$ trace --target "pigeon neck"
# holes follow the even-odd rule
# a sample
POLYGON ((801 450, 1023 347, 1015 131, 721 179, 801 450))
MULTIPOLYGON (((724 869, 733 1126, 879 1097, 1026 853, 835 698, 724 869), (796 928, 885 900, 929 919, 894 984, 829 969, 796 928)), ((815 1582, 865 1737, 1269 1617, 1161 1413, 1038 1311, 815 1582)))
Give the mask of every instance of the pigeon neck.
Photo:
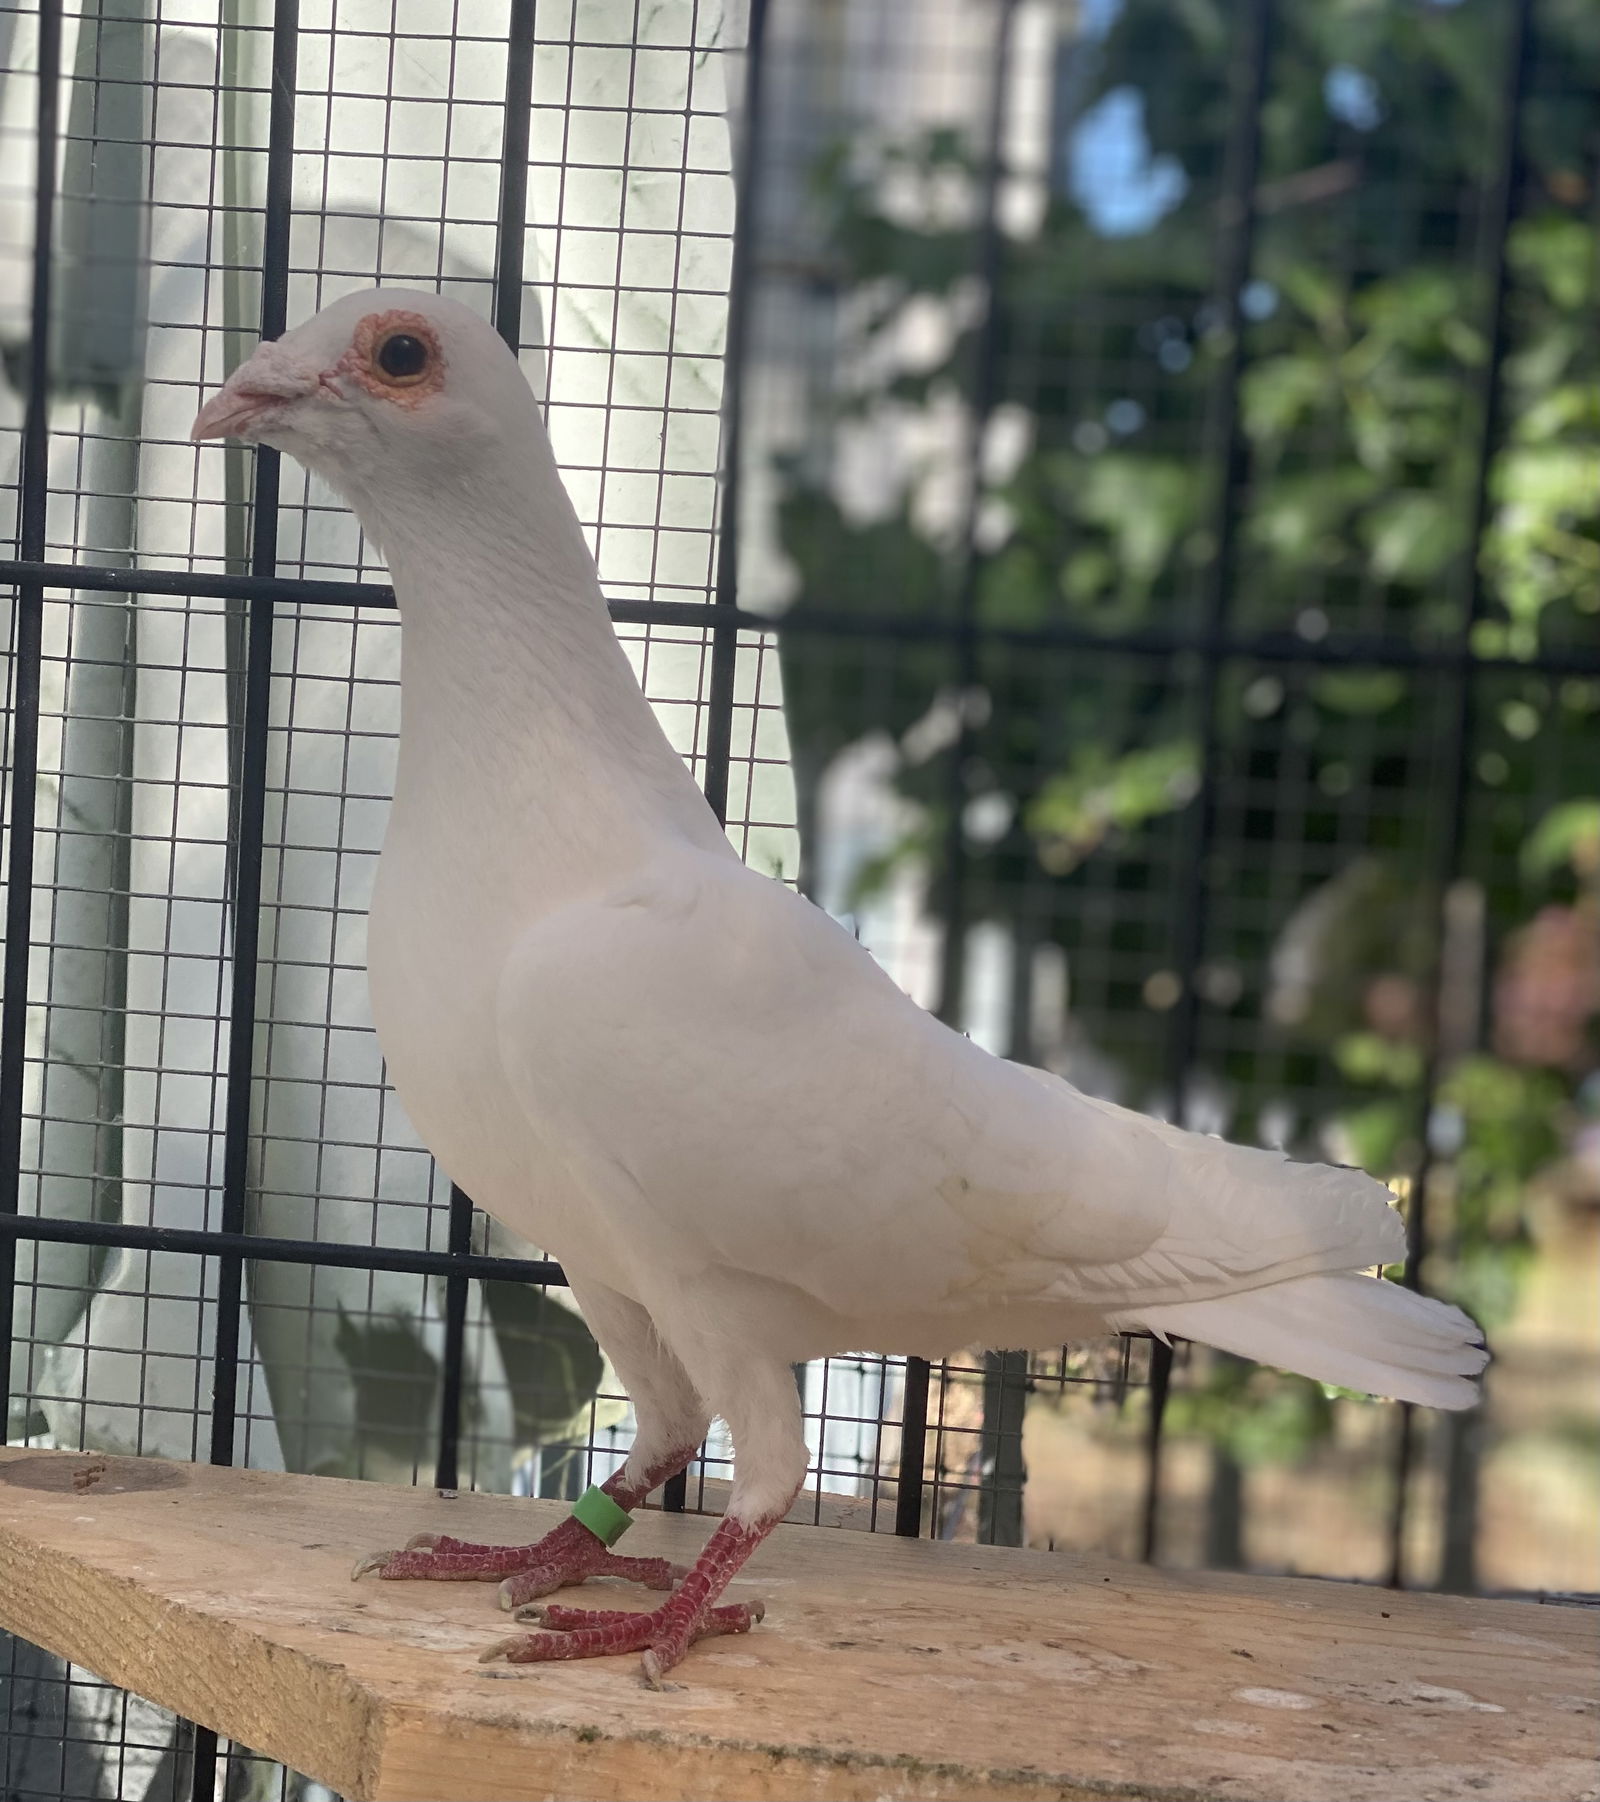
POLYGON ((449 815, 477 817, 476 857, 498 842, 519 866, 532 848, 542 868, 580 883, 635 863, 670 838, 731 854, 727 839, 645 700, 612 628, 586 542, 551 468, 549 482, 560 502, 461 509, 453 519, 393 523, 383 535, 402 615, 402 733, 396 793, 396 821, 424 810, 430 836, 449 815), (483 808, 493 815, 492 831, 482 832, 483 808))

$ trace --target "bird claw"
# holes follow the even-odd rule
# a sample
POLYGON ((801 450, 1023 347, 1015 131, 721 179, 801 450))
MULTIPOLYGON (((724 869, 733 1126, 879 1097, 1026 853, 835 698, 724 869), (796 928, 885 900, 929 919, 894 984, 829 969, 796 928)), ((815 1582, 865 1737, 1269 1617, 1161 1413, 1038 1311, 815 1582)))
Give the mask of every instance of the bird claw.
POLYGON ((498 1606, 503 1611, 512 1612, 514 1618, 522 1618, 518 1608, 528 1598, 551 1593, 562 1587, 566 1579, 547 1570, 538 1570, 522 1573, 516 1573, 498 1583, 496 1594, 498 1606))
MULTIPOLYGON (((372 1571, 381 1571, 389 1561, 400 1554, 396 1549, 387 1549, 365 1555, 356 1562, 351 1571, 351 1581, 357 1581, 372 1571)), ((408 1544, 403 1550, 411 1549, 408 1544)))
POLYGON ((517 1610, 515 1619, 535 1624, 544 1630, 497 1640, 479 1656, 484 1664, 501 1658, 514 1665, 639 1651, 644 1684, 653 1689, 668 1687, 663 1680, 693 1644, 701 1639, 748 1632, 765 1617, 762 1602, 715 1606, 685 1607, 681 1592, 653 1611, 575 1609, 556 1603, 531 1603, 517 1610))

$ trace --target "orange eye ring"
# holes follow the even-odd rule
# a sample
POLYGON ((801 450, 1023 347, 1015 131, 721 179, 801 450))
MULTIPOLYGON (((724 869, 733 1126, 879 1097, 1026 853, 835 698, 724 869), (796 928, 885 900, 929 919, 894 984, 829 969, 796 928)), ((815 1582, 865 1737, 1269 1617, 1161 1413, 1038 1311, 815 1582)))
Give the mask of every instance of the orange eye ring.
POLYGON ((367 316, 359 324, 343 365, 350 376, 376 398, 386 398, 404 406, 416 406, 443 385, 444 358, 437 330, 431 320, 417 312, 399 309, 367 316))

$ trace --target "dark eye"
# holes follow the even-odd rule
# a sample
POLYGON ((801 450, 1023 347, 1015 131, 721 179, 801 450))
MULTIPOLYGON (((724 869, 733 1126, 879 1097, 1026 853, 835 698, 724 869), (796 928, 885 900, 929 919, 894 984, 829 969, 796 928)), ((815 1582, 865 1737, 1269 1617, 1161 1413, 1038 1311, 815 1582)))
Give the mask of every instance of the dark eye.
POLYGON ((384 339, 376 352, 376 361, 379 368, 389 377, 399 380, 418 377, 426 370, 429 357, 428 347, 421 338, 406 333, 396 333, 384 339))

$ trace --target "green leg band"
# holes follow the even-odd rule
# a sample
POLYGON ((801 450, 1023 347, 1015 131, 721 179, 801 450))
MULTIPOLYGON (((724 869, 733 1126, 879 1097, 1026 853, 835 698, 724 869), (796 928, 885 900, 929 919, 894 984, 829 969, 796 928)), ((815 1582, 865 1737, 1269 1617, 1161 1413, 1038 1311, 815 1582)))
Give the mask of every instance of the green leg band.
POLYGON ((614 1545, 633 1523, 630 1514, 600 1488, 591 1486, 572 1507, 572 1516, 608 1548, 614 1545))

